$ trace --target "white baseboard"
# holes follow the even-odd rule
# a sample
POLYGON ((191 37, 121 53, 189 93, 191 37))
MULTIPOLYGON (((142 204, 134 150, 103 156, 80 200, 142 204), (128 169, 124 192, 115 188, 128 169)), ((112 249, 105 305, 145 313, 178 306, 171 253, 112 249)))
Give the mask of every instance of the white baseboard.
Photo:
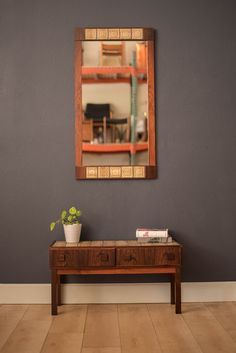
MULTIPOLYGON (((67 304, 98 303, 168 303, 170 299, 170 289, 168 283, 139 283, 135 284, 68 284, 62 285, 62 301, 67 304)), ((182 283, 182 302, 200 302, 223 301, 236 301, 236 281, 232 282, 190 282, 182 283)), ((50 284, 0 284, 0 304, 49 304, 51 300, 50 295, 50 284)))

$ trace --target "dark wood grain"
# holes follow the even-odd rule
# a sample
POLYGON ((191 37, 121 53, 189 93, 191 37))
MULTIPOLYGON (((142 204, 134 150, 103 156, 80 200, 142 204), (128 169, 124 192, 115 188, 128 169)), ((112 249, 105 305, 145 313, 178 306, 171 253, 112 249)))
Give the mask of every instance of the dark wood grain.
POLYGON ((61 274, 60 276, 57 272, 57 303, 59 307, 62 303, 61 296, 61 274))
POLYGON ((81 82, 82 78, 81 77, 82 55, 82 45, 81 41, 75 41, 75 64, 74 68, 75 76, 75 83, 74 81, 75 88, 74 92, 75 92, 74 100, 75 106, 75 165, 77 166, 81 166, 82 164, 82 86, 81 82))
POLYGON ((136 248, 129 247, 125 248, 119 248, 117 249, 117 253, 116 262, 117 266, 150 266, 155 264, 155 248, 153 247, 149 248, 136 248))
POLYGON ((179 249, 176 247, 170 247, 166 248, 156 248, 155 257, 155 264, 158 265, 178 265, 180 262, 180 256, 179 249))
POLYGON ((152 179, 157 177, 157 167, 156 165, 154 166, 146 166, 146 178, 148 179, 152 179))
POLYGON ((149 165, 154 166, 156 166, 156 139, 155 118, 155 72, 154 67, 155 63, 154 50, 154 41, 149 41, 148 44, 148 111, 149 117, 148 121, 149 125, 148 127, 149 137, 149 165))
POLYGON ((175 279, 175 283, 176 299, 176 314, 180 314, 181 312, 181 274, 180 267, 178 267, 176 268, 175 279))
POLYGON ((105 248, 107 249, 101 248, 97 248, 99 249, 90 249, 89 251, 89 255, 88 266, 94 267, 92 266, 99 267, 105 267, 110 266, 108 267, 115 266, 115 249, 111 249, 105 248))
POLYGON ((86 249, 78 249, 76 250, 70 249, 66 250, 59 250, 55 252, 52 252, 52 267, 67 267, 71 268, 84 267, 88 266, 88 250, 86 249))
POLYGON ((175 304, 175 276, 174 274, 170 274, 170 281, 171 285, 170 286, 170 290, 171 304, 175 304))
POLYGON ((152 28, 144 28, 143 31, 144 32, 143 36, 143 40, 152 41, 156 40, 155 39, 155 30, 152 28))
POLYGON ((131 274, 168 274, 173 273, 174 275, 176 271, 176 267, 170 267, 172 266, 164 267, 149 267, 145 266, 147 267, 122 267, 100 268, 102 267, 97 268, 93 267, 81 269, 57 269, 57 272, 61 275, 66 275, 70 274, 77 275, 90 275, 90 274, 94 275, 101 274, 105 275, 106 274, 110 275, 131 274))
POLYGON ((58 298, 57 300, 58 294, 58 287, 57 282, 58 278, 56 269, 52 269, 51 274, 51 304, 52 302, 51 309, 51 314, 53 315, 57 315, 57 304, 58 298))
POLYGON ((143 244, 133 240, 131 241, 113 241, 111 246, 109 241, 89 241, 76 244, 70 247, 64 242, 59 242, 58 247, 53 244, 49 247, 50 266, 52 273, 52 315, 57 315, 57 305, 61 305, 60 290, 60 276, 63 275, 75 274, 79 275, 88 274, 110 274, 114 275, 119 274, 171 274, 171 279, 170 283, 171 303, 176 303, 176 313, 181 313, 181 254, 182 246, 176 242, 164 244, 143 244))
POLYGON ((75 41, 83 41, 85 38, 85 29, 83 28, 76 28, 75 33, 75 41))
POLYGON ((76 179, 86 179, 86 167, 81 166, 77 166, 76 165, 75 170, 76 179))

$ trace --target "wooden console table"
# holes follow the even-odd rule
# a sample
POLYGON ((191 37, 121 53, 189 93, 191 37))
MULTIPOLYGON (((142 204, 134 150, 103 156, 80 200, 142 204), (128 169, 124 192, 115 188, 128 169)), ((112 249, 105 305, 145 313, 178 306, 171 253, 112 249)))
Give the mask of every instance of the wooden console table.
POLYGON ((71 244, 61 241, 56 241, 49 247, 49 251, 51 274, 51 309, 52 315, 57 315, 57 306, 61 304, 61 279, 61 275, 79 274, 166 274, 170 274, 170 298, 171 304, 176 304, 176 314, 181 313, 181 254, 182 246, 174 241, 170 243, 141 243, 135 240, 128 241, 87 241, 71 244))

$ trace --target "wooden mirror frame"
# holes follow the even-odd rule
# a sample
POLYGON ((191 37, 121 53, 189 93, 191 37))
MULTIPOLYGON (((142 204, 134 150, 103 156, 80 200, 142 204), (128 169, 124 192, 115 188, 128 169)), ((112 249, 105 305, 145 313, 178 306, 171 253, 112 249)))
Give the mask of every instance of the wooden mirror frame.
POLYGON ((156 140, 155 117, 155 60, 154 56, 155 52, 155 30, 151 28, 76 28, 75 35, 75 163, 76 179, 152 179, 157 177, 156 152, 156 140), (83 166, 82 163, 82 103, 82 76, 81 72, 82 62, 82 41, 102 41, 100 40, 108 41, 121 40, 129 41, 142 40, 147 41, 148 49, 147 71, 148 89, 148 129, 149 165, 119 166, 83 166))

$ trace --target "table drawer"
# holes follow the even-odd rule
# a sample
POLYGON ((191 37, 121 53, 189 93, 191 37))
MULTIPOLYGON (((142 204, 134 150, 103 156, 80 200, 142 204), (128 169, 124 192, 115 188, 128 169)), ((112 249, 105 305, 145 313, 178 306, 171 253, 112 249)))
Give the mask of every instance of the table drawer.
POLYGON ((133 247, 134 248, 130 247, 126 248, 117 248, 116 259, 116 265, 119 266, 127 267, 132 266, 132 267, 137 266, 151 266, 155 264, 155 248, 149 247, 139 247, 141 248, 133 247))
POLYGON ((180 265, 180 251, 179 247, 167 246, 165 247, 159 247, 155 249, 155 265, 180 265))
POLYGON ((93 248, 89 249, 85 249, 67 250, 61 250, 54 252, 53 250, 51 257, 51 267, 75 268, 75 269, 83 267, 98 267, 115 266, 115 248, 93 248))
POLYGON ((136 266, 147 266, 164 265, 162 266, 169 265, 180 265, 180 249, 176 247, 166 246, 164 247, 139 247, 117 248, 117 258, 116 262, 117 266, 131 267, 136 266))
POLYGON ((77 249, 75 250, 70 249, 66 250, 52 251, 51 256, 51 266, 53 267, 74 268, 83 267, 87 266, 88 262, 88 253, 87 249, 77 249))
POLYGON ((113 248, 94 248, 88 250, 88 266, 95 267, 105 267, 109 266, 111 267, 115 266, 115 249, 113 248))

